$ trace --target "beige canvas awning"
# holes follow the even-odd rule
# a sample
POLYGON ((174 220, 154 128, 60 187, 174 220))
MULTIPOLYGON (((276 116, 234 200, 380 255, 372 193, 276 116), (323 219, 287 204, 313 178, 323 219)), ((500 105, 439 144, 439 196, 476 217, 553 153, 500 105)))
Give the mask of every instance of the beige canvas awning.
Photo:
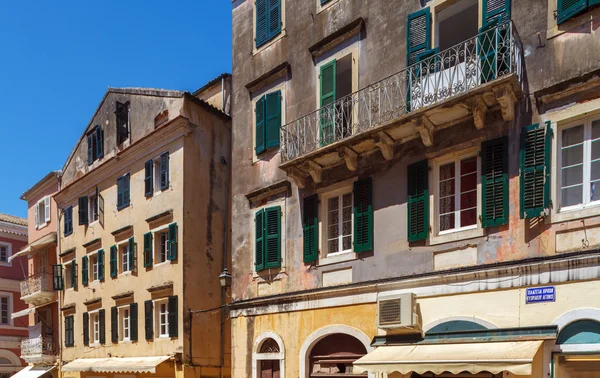
POLYGON ((152 357, 140 357, 118 358, 87 358, 77 359, 63 366, 62 372, 88 372, 111 373, 156 373, 156 367, 161 363, 169 359, 171 356, 154 356, 152 357))
POLYGON ((463 372, 477 373, 485 371, 495 374, 505 371, 518 375, 531 375, 533 360, 543 341, 518 341, 510 342, 467 343, 457 344, 424 344, 380 347, 354 362, 355 372, 366 372, 374 373, 381 372, 389 374, 395 372, 406 374, 413 372, 419 374, 430 372, 437 374, 448 372, 455 374, 463 372))
POLYGON ((16 318, 28 315, 35 311, 36 308, 35 307, 32 307, 25 309, 11 314, 11 319, 16 319, 16 318))
POLYGON ((37 378, 43 375, 48 372, 52 371, 56 368, 55 366, 45 367, 40 367, 28 366, 11 376, 13 377, 10 378, 37 378))
POLYGON ((29 244, 24 248, 18 252, 9 257, 9 262, 16 258, 30 254, 33 254, 42 250, 45 248, 56 244, 57 240, 57 236, 56 232, 51 232, 41 237, 35 241, 29 244))

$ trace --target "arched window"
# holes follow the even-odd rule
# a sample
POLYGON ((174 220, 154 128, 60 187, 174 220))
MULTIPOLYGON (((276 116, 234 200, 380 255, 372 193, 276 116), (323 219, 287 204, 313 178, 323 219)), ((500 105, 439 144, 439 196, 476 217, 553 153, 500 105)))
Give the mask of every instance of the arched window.
POLYGON ((587 320, 580 320, 570 323, 561 330, 557 340, 557 344, 596 344, 600 343, 600 323, 594 320, 587 320))
POLYGON ((426 334, 435 333, 439 333, 455 331, 461 331, 484 330, 488 328, 480 324, 471 321, 461 320, 453 320, 451 321, 447 321, 437 325, 426 331, 426 334))
POLYGON ((273 333, 266 333, 257 339, 255 343, 253 358, 253 378, 284 378, 284 354, 283 343, 280 337, 273 333))
POLYGON ((356 374, 353 370, 353 362, 366 354, 367 350, 361 341, 350 335, 340 333, 336 333, 326 336, 315 344, 310 353, 310 377, 321 377, 330 376, 335 377, 341 374, 349 374, 355 377, 367 377, 367 373, 361 374, 356 374))

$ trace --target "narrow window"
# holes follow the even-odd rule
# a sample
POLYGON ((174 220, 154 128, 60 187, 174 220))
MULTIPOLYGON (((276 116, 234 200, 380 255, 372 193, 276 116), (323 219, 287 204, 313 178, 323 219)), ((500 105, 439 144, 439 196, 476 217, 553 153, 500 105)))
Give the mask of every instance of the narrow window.
POLYGON ((128 173, 122 176, 117 179, 117 209, 120 210, 130 205, 130 174, 128 173))
POLYGON ((352 251, 352 215, 353 209, 352 192, 342 194, 338 196, 330 197, 327 201, 327 247, 328 255, 352 251))
POLYGON ((169 337, 168 306, 166 301, 161 301, 156 304, 157 312, 157 317, 156 315, 157 323, 157 333, 160 338, 167 338, 169 337))
POLYGON ((121 273, 124 273, 130 271, 131 269, 129 262, 129 258, 130 252, 129 247, 129 243, 125 243, 118 248, 120 248, 121 268, 121 273))
POLYGON ((98 344, 100 341, 100 325, 99 314, 97 313, 92 313, 94 314, 90 314, 90 328, 92 331, 92 336, 91 338, 94 344, 98 344))
POLYGON ((156 245, 155 249, 156 253, 155 259, 156 263, 161 263, 167 261, 168 239, 168 231, 160 231, 155 234, 155 241, 156 245))
POLYGON ((129 306, 126 307, 118 309, 120 310, 120 322, 121 332, 119 333, 121 337, 121 341, 129 341, 131 340, 130 331, 131 327, 130 326, 130 311, 129 306))
POLYGON ((98 256, 95 254, 90 256, 91 274, 92 281, 98 281, 99 279, 99 271, 98 256))
MULTIPOLYGON (((478 34, 479 12, 479 7, 478 0, 462 0, 450 6, 443 9, 437 13, 436 19, 438 24, 436 29, 437 31, 439 51, 443 51, 454 46, 470 39, 478 34)), ((457 54, 455 57, 460 58, 464 61, 464 54, 457 54)))
POLYGON ((0 245, 0 262, 5 263, 9 262, 8 261, 8 247, 4 245, 0 245))
POLYGON ((476 226, 477 218, 477 156, 464 158, 443 164, 439 167, 439 195, 438 210, 439 214, 438 219, 440 233, 454 231, 465 228, 470 228, 476 226))
POLYGON ((72 205, 64 210, 64 236, 67 236, 72 234, 73 230, 73 221, 72 219, 73 209, 72 205))
POLYGON ((9 311, 9 297, 5 296, 1 296, 3 297, 0 297, 0 324, 4 325, 8 325, 9 323, 10 316, 9 311))
POLYGON ((89 219, 90 223, 98 220, 99 219, 98 206, 98 195, 99 194, 95 193, 91 195, 90 195, 88 200, 89 208, 89 219))
POLYGON ((129 102, 124 103, 116 102, 116 114, 117 136, 117 144, 120 145, 128 139, 130 130, 129 119, 129 102))

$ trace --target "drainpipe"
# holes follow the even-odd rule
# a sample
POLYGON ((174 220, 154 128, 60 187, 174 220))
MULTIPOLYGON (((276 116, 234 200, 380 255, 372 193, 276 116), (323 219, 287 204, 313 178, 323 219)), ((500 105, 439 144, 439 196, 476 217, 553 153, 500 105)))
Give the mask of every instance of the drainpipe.
MULTIPOLYGON (((56 337, 57 346, 59 350, 59 372, 58 376, 61 377, 62 375, 63 347, 62 349, 62 331, 61 310, 62 296, 65 291, 59 291, 57 297, 57 327, 58 331, 56 337)), ((60 211, 57 206, 56 210, 57 228, 57 245, 56 252, 57 264, 59 263, 61 246, 60 231, 60 227, 61 223, 59 219, 60 211)), ((64 287, 64 277, 63 279, 63 289, 64 287)))
MULTIPOLYGON (((222 271, 226 270, 227 264, 227 246, 229 217, 229 200, 230 202, 229 189, 231 176, 231 172, 228 166, 229 162, 222 159, 223 165, 227 167, 229 171, 228 178, 225 185, 226 200, 225 203, 225 213, 223 225, 223 238, 222 271)), ((221 338, 221 352, 220 361, 221 369, 220 367, 221 378, 223 378, 224 360, 225 344, 224 346, 225 336, 225 332, 224 328, 225 324, 225 311, 229 308, 226 304, 226 295, 227 285, 221 287, 221 325, 220 330, 221 338)), ((224 86, 222 88, 224 94, 224 86)), ((222 79, 223 83, 224 84, 224 79, 222 79)))

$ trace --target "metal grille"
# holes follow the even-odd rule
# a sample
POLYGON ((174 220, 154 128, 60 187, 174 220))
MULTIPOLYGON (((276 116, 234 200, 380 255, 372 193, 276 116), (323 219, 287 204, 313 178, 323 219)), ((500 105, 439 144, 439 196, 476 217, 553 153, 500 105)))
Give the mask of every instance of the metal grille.
POLYGON ((381 325, 396 324, 401 322, 401 299, 392 299, 390 300, 383 300, 379 302, 379 324, 381 325))

